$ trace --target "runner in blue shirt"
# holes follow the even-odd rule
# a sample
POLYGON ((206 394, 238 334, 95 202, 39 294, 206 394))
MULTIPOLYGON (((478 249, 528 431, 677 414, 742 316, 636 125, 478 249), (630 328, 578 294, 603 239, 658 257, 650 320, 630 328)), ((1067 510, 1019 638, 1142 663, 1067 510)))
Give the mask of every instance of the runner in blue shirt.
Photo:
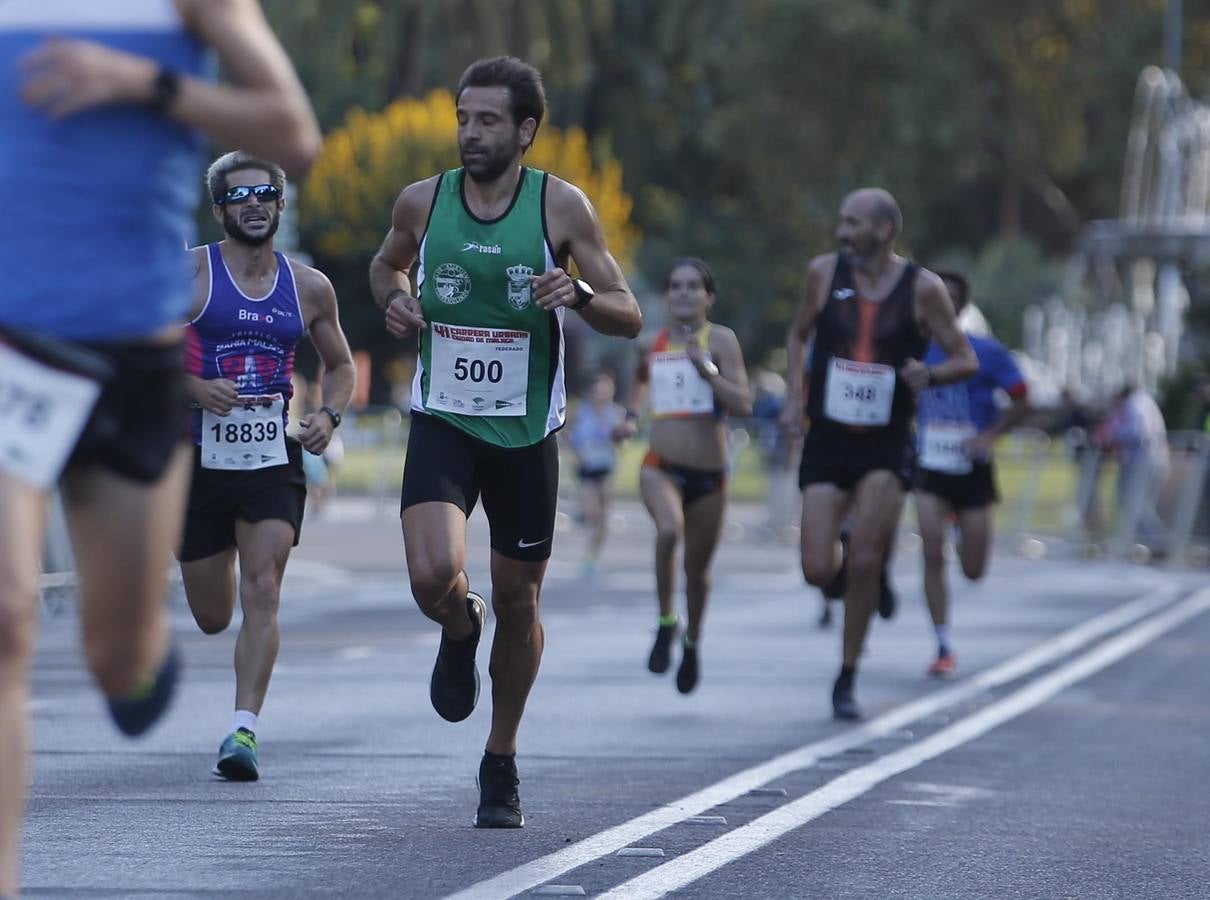
MULTIPOLYGON (((957 662, 949 640, 949 596, 944 573, 944 551, 946 522, 955 521, 959 537, 958 554, 964 575, 972 581, 980 579, 986 571, 993 530, 993 505, 998 501, 992 457, 994 439, 1022 421, 1028 410, 1026 383, 1012 355, 994 338, 977 335, 967 335, 979 361, 978 373, 963 382, 928 389, 920 393, 917 423, 918 450, 915 501, 923 544, 925 592, 938 643, 938 654, 927 673, 942 678, 954 674, 957 662), (1011 403, 1002 408, 999 396, 1006 393, 1011 403)), ((957 313, 961 313, 969 300, 969 281, 958 272, 937 271, 951 295, 957 313)), ((943 350, 931 343, 925 355, 925 365, 945 359, 943 350)))
POLYGON ((29 666, 34 642, 39 562, 49 496, 61 486, 78 569, 80 613, 88 662, 120 730, 140 734, 159 718, 171 697, 177 669, 165 607, 166 561, 180 536, 190 459, 181 439, 185 403, 179 327, 189 307, 189 279, 184 248, 191 240, 203 165, 202 138, 240 145, 301 174, 318 152, 322 136, 296 74, 254 0, 4 0, 0 5, 0 193, 20 200, 20 212, 0 219, 0 425, 0 692, 0 897, 18 894, 18 852, 27 776, 29 666), (214 84, 214 54, 233 83, 214 84))

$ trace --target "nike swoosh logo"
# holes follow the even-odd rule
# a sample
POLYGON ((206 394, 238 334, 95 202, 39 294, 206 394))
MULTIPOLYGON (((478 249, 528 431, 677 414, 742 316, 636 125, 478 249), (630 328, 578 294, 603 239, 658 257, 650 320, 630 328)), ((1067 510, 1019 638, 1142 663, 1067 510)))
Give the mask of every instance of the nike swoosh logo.
POLYGON ((522 549, 526 549, 537 546, 545 542, 550 539, 543 539, 538 541, 528 542, 521 540, 518 541, 518 547, 522 549))

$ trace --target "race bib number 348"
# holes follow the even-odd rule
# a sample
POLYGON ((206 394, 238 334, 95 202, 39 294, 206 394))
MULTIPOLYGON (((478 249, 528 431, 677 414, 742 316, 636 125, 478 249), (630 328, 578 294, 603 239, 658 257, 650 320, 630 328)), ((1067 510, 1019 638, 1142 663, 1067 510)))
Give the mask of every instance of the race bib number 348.
POLYGON ((847 425, 882 426, 890 422, 896 379, 895 369, 888 365, 857 362, 833 357, 829 361, 825 386, 824 411, 828 419, 847 425))
POLYGON ((470 416, 524 416, 527 410, 530 340, 529 333, 516 330, 473 327, 433 323, 431 327, 431 372, 427 408, 470 416))

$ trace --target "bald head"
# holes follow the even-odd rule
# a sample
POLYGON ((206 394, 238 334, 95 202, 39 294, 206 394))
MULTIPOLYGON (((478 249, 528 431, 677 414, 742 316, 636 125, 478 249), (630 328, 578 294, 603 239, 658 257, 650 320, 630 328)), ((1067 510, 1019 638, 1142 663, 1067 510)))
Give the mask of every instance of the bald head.
POLYGON ((892 239, 898 237, 902 230, 903 220, 900 208, 894 197, 885 188, 869 187, 857 190, 848 195, 844 202, 845 206, 853 203, 853 211, 863 218, 871 220, 876 223, 890 223, 892 227, 892 239))

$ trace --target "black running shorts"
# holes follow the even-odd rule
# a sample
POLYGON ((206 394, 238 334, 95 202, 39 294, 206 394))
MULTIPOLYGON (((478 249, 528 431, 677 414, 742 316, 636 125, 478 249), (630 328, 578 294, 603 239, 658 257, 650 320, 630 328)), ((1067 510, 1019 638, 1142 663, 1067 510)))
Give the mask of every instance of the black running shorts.
POLYGON ((294 546, 299 542, 306 500, 306 484, 302 460, 303 448, 295 438, 286 438, 288 464, 247 471, 209 469, 202 467, 200 448, 195 448, 193 477, 186 515, 184 538, 179 556, 180 562, 191 562, 218 554, 235 545, 235 524, 237 520, 250 523, 273 519, 288 522, 294 529, 294 546))
POLYGON ((558 488, 558 448, 554 433, 533 445, 521 448, 504 448, 482 441, 435 417, 422 414, 412 414, 402 486, 401 511, 424 502, 451 502, 469 517, 481 494, 490 527, 492 548, 505 557, 521 561, 543 561, 551 556, 558 488))
POLYGON ((919 469, 916 478, 916 490, 937 496, 945 501, 956 511, 983 508, 997 503, 999 499, 993 464, 989 461, 973 462, 970 473, 958 475, 919 469))
POLYGON ((112 368, 112 375, 104 382, 96 405, 67 463, 68 468, 98 466, 130 480, 146 484, 155 483, 163 475, 174 453, 185 439, 188 403, 180 345, 158 346, 139 344, 97 344, 85 346, 107 360, 112 368))
POLYGON ((905 491, 912 490, 915 461, 915 439, 912 431, 851 431, 813 425, 805 436, 799 472, 799 489, 818 483, 829 483, 845 491, 853 491, 864 476, 874 471, 885 470, 892 472, 900 481, 905 491))

